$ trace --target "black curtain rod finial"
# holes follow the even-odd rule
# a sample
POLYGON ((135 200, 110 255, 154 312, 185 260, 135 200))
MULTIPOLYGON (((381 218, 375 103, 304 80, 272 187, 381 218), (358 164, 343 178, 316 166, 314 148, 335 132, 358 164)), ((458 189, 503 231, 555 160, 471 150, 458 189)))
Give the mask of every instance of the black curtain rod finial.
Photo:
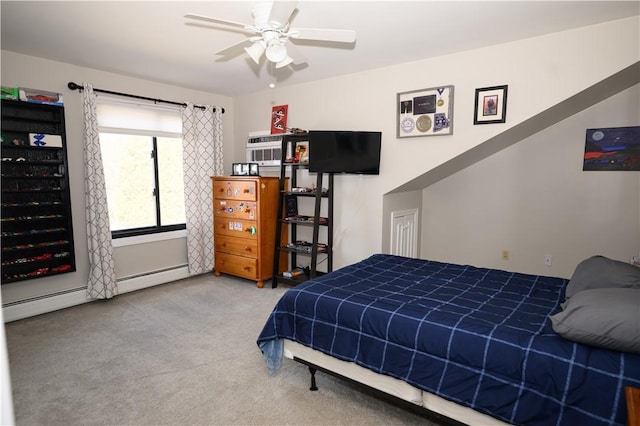
POLYGON ((67 86, 69 89, 74 90, 82 90, 83 88, 84 87, 77 84, 74 82, 69 82, 67 86))

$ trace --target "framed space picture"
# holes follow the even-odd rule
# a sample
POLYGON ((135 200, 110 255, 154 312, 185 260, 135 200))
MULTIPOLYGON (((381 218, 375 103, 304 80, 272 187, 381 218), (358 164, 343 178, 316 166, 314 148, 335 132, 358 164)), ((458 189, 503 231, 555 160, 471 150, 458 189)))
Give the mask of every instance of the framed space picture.
POLYGON ((506 119, 507 101, 507 97, 508 85, 496 86, 476 89, 475 92, 474 125, 481 124, 505 123, 506 119))
POLYGON ((583 166, 583 171, 640 171, 640 126, 633 126, 631 127, 599 128, 587 129, 586 132, 585 148, 583 166))
POLYGON ((453 107, 454 85, 443 86, 400 93, 397 94, 397 138, 403 138, 427 136, 449 135, 453 134, 453 107))

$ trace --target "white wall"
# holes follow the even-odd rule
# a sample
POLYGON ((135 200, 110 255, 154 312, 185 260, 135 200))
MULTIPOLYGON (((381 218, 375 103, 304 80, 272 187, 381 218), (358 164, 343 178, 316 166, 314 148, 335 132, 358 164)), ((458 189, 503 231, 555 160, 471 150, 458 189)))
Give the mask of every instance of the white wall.
MULTIPOLYGON (((1 54, 1 82, 3 86, 33 88, 61 93, 64 97, 69 173, 77 272, 2 285, 2 300, 4 304, 85 287, 88 276, 88 266, 84 188, 83 125, 81 97, 80 93, 67 88, 67 83, 71 81, 78 83, 88 82, 97 88, 168 100, 223 106, 226 111, 223 117, 225 153, 233 152, 234 135, 233 122, 233 101, 229 97, 167 85, 163 84, 19 54, 3 50, 1 54)), ((174 239, 163 245, 156 243, 134 246, 130 248, 115 249, 116 273, 119 278, 186 263, 186 243, 183 238, 177 244, 174 239)), ((226 169, 230 170, 233 159, 231 155, 225 158, 226 169)))
POLYGON ((423 233, 421 257, 430 259, 485 266, 514 271, 570 278, 579 261, 598 254, 625 261, 640 253, 640 228, 638 224, 640 195, 640 172, 583 172, 582 167, 586 128, 640 126, 640 86, 636 85, 486 159, 426 188, 423 192, 423 233), (552 267, 542 265, 544 254, 554 255, 552 267), (510 251, 510 261, 501 260, 504 249, 510 251))
MULTIPOLYGON (((640 18, 636 17, 506 44, 289 87, 285 87, 234 98, 186 89, 23 55, 2 50, 2 84, 8 86, 24 86, 63 93, 65 98, 74 232, 78 272, 1 286, 4 303, 85 287, 88 273, 84 204, 81 103, 79 94, 66 89, 67 82, 91 82, 95 87, 172 100, 219 105, 227 110, 224 116, 225 170, 230 173, 231 163, 245 160, 246 135, 250 131, 268 129, 272 105, 289 104, 289 125, 309 129, 334 129, 379 130, 383 132, 381 176, 336 176, 334 268, 354 262, 381 250, 383 213, 382 200, 384 194, 452 158, 639 60, 640 55, 639 38, 640 18), (396 93, 449 84, 455 85, 454 117, 455 135, 398 140, 395 135, 396 93), (506 125, 472 126, 474 88, 509 84, 509 101, 506 125)), ((129 263, 119 269, 129 275, 137 273, 135 259, 128 252, 119 258, 129 263)), ((157 259, 163 266, 174 261, 161 256, 167 252, 159 249, 157 259)), ((521 252, 518 241, 510 247, 515 254, 521 252)), ((564 259, 554 261, 560 267, 564 259)), ((147 267, 149 258, 140 263, 147 267)), ((640 218, 635 218, 635 226, 640 224, 640 218)))
MULTIPOLYGON (((381 250, 383 238, 389 238, 381 233, 383 218, 383 195, 406 182, 515 125, 539 113, 640 60, 640 18, 635 17, 471 51, 294 86, 278 88, 236 98, 237 115, 235 132, 239 140, 250 131, 267 128, 272 105, 289 104, 289 126, 307 129, 333 129, 378 130, 383 132, 381 174, 377 176, 337 176, 335 191, 335 227, 334 268, 354 262, 381 250), (449 84, 455 85, 454 114, 454 135, 406 139, 396 139, 396 93, 449 84), (473 108, 475 88, 509 84, 507 123, 481 126, 473 126, 473 108)), ((244 159, 244 140, 235 145, 235 157, 237 161, 244 159)), ((559 266, 564 261, 560 258, 555 262, 559 266)))

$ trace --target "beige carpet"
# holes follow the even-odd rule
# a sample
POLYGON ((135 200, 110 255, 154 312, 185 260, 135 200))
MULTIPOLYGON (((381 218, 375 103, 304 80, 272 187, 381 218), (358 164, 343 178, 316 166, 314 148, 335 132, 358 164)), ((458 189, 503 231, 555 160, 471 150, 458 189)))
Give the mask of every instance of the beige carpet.
POLYGON ((287 287, 257 289, 251 281, 209 274, 119 296, 112 300, 95 302, 6 324, 6 332, 16 420, 17 425, 346 425, 434 424, 412 412, 369 395, 347 382, 322 373, 317 374, 319 392, 309 392, 309 370, 299 363, 285 359, 281 370, 273 377, 268 374, 256 341, 269 313, 287 287))

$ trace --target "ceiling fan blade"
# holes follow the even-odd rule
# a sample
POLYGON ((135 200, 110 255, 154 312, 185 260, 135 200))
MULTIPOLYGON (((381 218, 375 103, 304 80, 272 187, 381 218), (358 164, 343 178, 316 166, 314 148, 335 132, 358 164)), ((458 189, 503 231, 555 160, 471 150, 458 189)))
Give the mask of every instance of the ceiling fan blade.
POLYGON ((273 3, 269 17, 268 22, 271 25, 279 28, 282 27, 287 27, 289 19, 297 6, 297 2, 293 1, 273 1, 273 3))
POLYGON ((226 25, 243 28, 247 29, 251 29, 252 27, 246 24, 221 19, 213 18, 207 16, 195 14, 187 14, 183 16, 186 18, 198 20, 213 23, 226 25))
POLYGON ((288 36, 291 38, 303 40, 312 40, 325 41, 349 43, 355 42, 356 38, 356 32, 352 30, 329 29, 309 28, 294 28, 289 31, 288 36))
POLYGON ((226 55, 241 52, 243 48, 248 47, 254 42, 250 39, 246 39, 241 41, 230 46, 215 52, 215 55, 226 55))
POLYGON ((295 65, 298 65, 307 62, 307 58, 303 55, 293 43, 289 42, 286 45, 288 55, 292 60, 295 65))

